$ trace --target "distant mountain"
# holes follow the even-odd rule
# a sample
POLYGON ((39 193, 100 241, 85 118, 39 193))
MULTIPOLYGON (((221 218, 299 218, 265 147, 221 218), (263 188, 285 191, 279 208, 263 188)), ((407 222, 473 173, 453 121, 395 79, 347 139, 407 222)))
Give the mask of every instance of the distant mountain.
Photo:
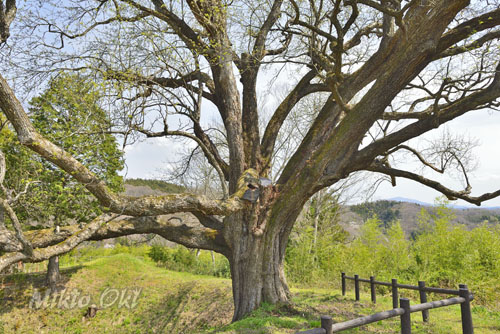
MULTIPOLYGON (((435 205, 425 202, 423 202, 418 200, 402 197, 394 197, 386 200, 389 201, 404 202, 417 204, 423 206, 429 207, 433 207, 435 205)), ((466 210, 470 209, 479 208, 487 210, 493 210, 500 209, 500 207, 499 206, 491 207, 484 207, 470 206, 458 205, 451 203, 450 202, 449 207, 456 209, 462 210, 466 210)))
POLYGON ((432 206, 434 205, 429 203, 403 197, 395 197, 393 198, 387 199, 387 201, 404 202, 417 204, 423 206, 432 206))
MULTIPOLYGON (((347 206, 343 206, 340 217, 340 222, 344 229, 354 236, 359 235, 360 229, 366 220, 376 215, 381 222, 381 226, 388 227, 392 221, 399 220, 404 231, 407 237, 418 231, 418 220, 423 209, 432 214, 436 211, 435 206, 428 203, 397 197, 390 200, 383 200, 347 206)), ((494 225, 500 224, 500 208, 486 208, 450 206, 455 217, 451 223, 464 225, 469 229, 476 227, 483 223, 494 225)))

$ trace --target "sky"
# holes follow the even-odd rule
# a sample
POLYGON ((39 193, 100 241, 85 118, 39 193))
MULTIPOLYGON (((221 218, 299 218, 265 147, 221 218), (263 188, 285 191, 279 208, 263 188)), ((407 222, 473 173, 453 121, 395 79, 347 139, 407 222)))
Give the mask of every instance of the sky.
MULTIPOLYGON (((470 176, 470 182, 472 186, 472 195, 477 196, 489 192, 493 192, 500 189, 500 113, 490 113, 487 111, 474 111, 463 116, 449 123, 449 127, 454 133, 463 134, 479 140, 479 146, 473 150, 478 162, 478 167, 470 176)), ((390 184, 386 183, 380 187, 375 195, 375 199, 384 199, 400 196, 420 200, 426 202, 433 203, 435 198, 442 194, 419 184, 415 182, 399 179, 397 187, 393 188, 390 184)), ((498 198, 483 202, 482 206, 486 207, 491 206, 500 206, 500 199, 498 198)), ((449 179, 444 179, 446 185, 455 186, 458 191, 460 183, 449 179)), ((458 205, 475 206, 460 200, 454 203, 458 205)))

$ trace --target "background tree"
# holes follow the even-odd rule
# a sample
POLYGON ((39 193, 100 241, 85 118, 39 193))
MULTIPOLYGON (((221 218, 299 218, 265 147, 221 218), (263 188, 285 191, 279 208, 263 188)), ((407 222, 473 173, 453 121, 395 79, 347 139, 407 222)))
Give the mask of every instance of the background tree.
MULTIPOLYGON (((109 134, 111 124, 104 110, 100 108, 98 102, 101 97, 97 86, 89 80, 74 74, 61 74, 51 81, 44 93, 30 101, 30 118, 37 130, 81 161, 99 177, 106 181, 110 188, 118 192, 123 191, 122 178, 117 172, 123 168, 122 153, 118 148, 115 138, 109 134)), ((21 146, 10 129, 6 127, 2 131, 1 148, 5 154, 8 168, 5 181, 6 188, 18 193, 23 189, 24 196, 20 197, 15 206, 17 216, 24 224, 26 229, 38 229, 49 227, 59 227, 72 224, 84 225, 102 213, 100 205, 87 191, 84 186, 73 179, 54 165, 21 146), (24 190, 32 182, 28 195, 24 190)), ((47 282, 53 289, 59 277, 58 256, 49 258, 47 282)))
MULTIPOLYGON (((20 142, 60 168, 84 185, 108 211, 136 217, 98 226, 91 238, 115 237, 122 234, 154 232, 192 248, 210 249, 225 255, 231 264, 235 310, 234 319, 239 319, 263 302, 288 302, 289 293, 283 269, 285 250, 293 226, 305 203, 317 192, 361 171, 387 175, 395 186, 398 178, 410 179, 441 192, 451 199, 460 199, 477 204, 500 195, 500 191, 472 196, 467 166, 459 153, 460 145, 435 146, 418 151, 408 142, 468 112, 497 108, 500 94, 499 35, 500 11, 499 1, 435 0, 388 1, 356 0, 247 2, 134 0, 44 2, 41 8, 27 4, 18 11, 27 13, 10 28, 9 51, 2 53, 6 68, 0 80, 0 107, 17 132, 20 142), (33 82, 53 72, 59 67, 84 71, 103 84, 113 107, 111 113, 126 142, 142 137, 183 137, 193 140, 219 175, 223 198, 214 199, 192 194, 183 194, 132 199, 116 194, 88 168, 69 153, 46 139, 32 125, 4 76, 11 77, 11 83, 33 82), (278 171, 273 186, 258 180, 271 172, 276 143, 286 119, 305 97, 320 96, 317 113, 305 122, 303 136, 290 157, 278 171), (259 131, 262 113, 259 109, 259 86, 271 91, 275 82, 269 76, 283 65, 297 79, 284 98, 277 101, 263 132, 259 131), (458 170, 464 181, 464 190, 455 190, 409 169, 393 159, 403 152, 408 152, 427 169, 441 173, 458 170), (159 215, 190 211, 198 220, 187 228, 183 224, 166 223, 159 215), (211 111, 222 121, 224 132, 207 128, 204 118, 211 111), (215 138, 223 138, 223 145, 216 145, 215 138)), ((0 265, 21 258, 37 262, 41 257, 13 252, 0 258, 0 265)), ((44 248, 62 237, 54 236, 36 244, 44 248)), ((2 9, 0 16, 7 23, 10 11, 2 9)), ((57 247, 43 253, 54 255, 62 250, 57 247)), ((9 36, 5 26, 0 26, 2 36, 9 36)), ((23 85, 15 86, 20 95, 23 85)))
POLYGON ((333 275, 331 261, 336 256, 337 248, 337 244, 346 242, 349 234, 340 226, 339 221, 341 211, 341 207, 337 196, 323 190, 314 195, 304 206, 304 211, 299 217, 292 231, 287 249, 286 257, 287 273, 292 281, 304 283, 312 283, 317 282, 333 275))

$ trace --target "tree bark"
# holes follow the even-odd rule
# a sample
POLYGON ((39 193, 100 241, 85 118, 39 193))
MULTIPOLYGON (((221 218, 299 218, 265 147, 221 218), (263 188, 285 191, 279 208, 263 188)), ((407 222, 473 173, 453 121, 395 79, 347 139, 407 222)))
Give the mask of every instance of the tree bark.
POLYGON ((233 296, 235 308, 233 317, 233 321, 240 320, 241 318, 257 308, 263 302, 274 303, 288 303, 290 292, 286 280, 284 270, 284 261, 285 249, 288 235, 284 236, 278 231, 266 231, 261 235, 252 232, 247 223, 243 222, 233 231, 233 235, 240 235, 239 241, 233 245, 230 256, 228 256, 231 268, 232 281, 233 285, 233 296))
POLYGON ((5 217, 3 208, 0 208, 0 230, 4 230, 6 229, 5 222, 5 217))
POLYGON ((49 259, 47 270, 46 281, 47 286, 53 291, 55 291, 57 287, 57 285, 60 280, 59 260, 59 256, 54 256, 49 259))
POLYGON ((57 287, 57 282, 58 284, 61 279, 61 274, 59 271, 59 256, 54 256, 49 259, 49 263, 47 266, 47 275, 45 280, 47 284, 48 287, 53 291, 55 291, 57 287))

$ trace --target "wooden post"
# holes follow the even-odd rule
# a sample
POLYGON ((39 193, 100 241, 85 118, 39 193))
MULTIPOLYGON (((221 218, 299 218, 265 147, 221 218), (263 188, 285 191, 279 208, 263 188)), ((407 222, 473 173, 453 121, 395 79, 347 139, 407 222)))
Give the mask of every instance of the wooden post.
POLYGON ((473 334, 474 332, 471 312, 470 301, 470 293, 466 284, 460 284, 459 292, 461 297, 465 299, 465 301, 459 305, 461 305, 461 314, 463 334, 473 334))
POLYGON ((374 280, 375 282, 375 278, 374 276, 370 276, 370 283, 371 299, 372 303, 376 303, 376 296, 375 285, 374 280))
POLYGON ((404 309, 405 313, 400 316, 401 322, 401 334, 411 334, 411 318, 410 307, 410 303, 409 299, 405 298, 401 298, 400 301, 400 307, 404 309))
POLYGON ((345 272, 342 272, 341 276, 342 286, 342 296, 345 296, 346 292, 346 285, 345 272))
POLYGON ((354 275, 355 281, 355 297, 356 301, 359 301, 360 300, 359 283, 359 275, 354 275))
POLYGON ((398 292, 397 283, 397 279, 392 279, 392 294, 393 304, 393 308, 398 308, 398 292))
MULTIPOLYGON (((425 281, 419 281, 418 283, 420 298, 420 303, 422 303, 422 304, 427 302, 427 297, 426 292, 422 289, 425 288, 425 281)), ((428 322, 429 318, 429 310, 423 310, 422 313, 423 322, 428 322)))
POLYGON ((326 333, 327 334, 331 334, 333 333, 332 324, 333 326, 333 321, 331 317, 323 315, 323 316, 319 317, 321 318, 321 328, 325 329, 326 333))

